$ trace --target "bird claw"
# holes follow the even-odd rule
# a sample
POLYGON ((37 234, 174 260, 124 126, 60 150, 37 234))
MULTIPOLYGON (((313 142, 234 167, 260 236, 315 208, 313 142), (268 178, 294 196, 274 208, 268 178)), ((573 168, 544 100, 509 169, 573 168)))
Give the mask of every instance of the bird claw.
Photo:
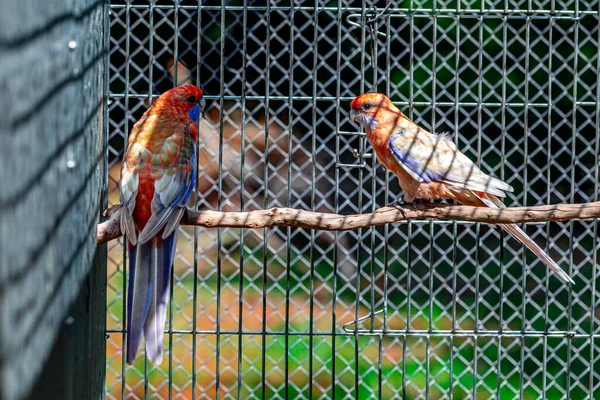
POLYGON ((395 208, 401 211, 408 206, 412 206, 413 204, 410 202, 408 202, 403 199, 402 200, 398 198, 390 203, 386 204, 386 208, 387 207, 395 208))
POLYGON ((389 203, 385 206, 400 209, 407 207, 411 207, 417 209, 426 209, 425 205, 429 203, 427 200, 421 199, 414 199, 411 201, 406 201, 406 199, 401 199, 403 200, 397 199, 389 203))
POLYGON ((415 199, 409 204, 416 209, 421 210, 425 209, 427 204, 429 203, 429 201, 424 199, 415 199))

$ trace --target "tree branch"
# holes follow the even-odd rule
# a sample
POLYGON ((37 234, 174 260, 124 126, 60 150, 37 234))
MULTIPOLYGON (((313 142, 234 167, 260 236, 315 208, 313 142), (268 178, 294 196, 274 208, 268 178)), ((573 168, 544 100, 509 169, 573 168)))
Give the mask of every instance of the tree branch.
MULTIPOLYGON (((600 201, 582 204, 561 204, 531 207, 516 207, 500 209, 432 203, 415 205, 405 204, 394 207, 383 207, 371 213, 348 215, 315 212, 289 208, 275 208, 246 212, 220 212, 207 210, 197 211, 187 209, 182 218, 181 224, 213 228, 217 227, 250 228, 254 229, 278 226, 298 227, 308 229, 335 231, 351 230, 408 220, 433 218, 438 219, 490 223, 488 224, 560 221, 600 218, 600 201)), ((121 236, 119 217, 121 205, 117 205, 106 210, 104 216, 113 217, 97 226, 97 244, 102 244, 121 236)))

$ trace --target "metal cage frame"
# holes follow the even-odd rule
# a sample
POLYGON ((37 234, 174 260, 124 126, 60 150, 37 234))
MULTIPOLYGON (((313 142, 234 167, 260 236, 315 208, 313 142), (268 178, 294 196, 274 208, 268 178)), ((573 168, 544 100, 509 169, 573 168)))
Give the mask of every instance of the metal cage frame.
MULTIPOLYGON (((516 187, 506 204, 525 205, 599 200, 600 93, 600 1, 592 0, 406 1, 387 10, 377 22, 366 23, 379 12, 367 1, 262 2, 247 0, 233 4, 196 0, 138 2, 115 0, 110 3, 109 106, 109 202, 118 202, 118 167, 128 131, 153 97, 177 83, 196 82, 206 91, 210 109, 200 128, 198 193, 192 207, 243 211, 279 206, 344 213, 368 212, 395 199, 400 192, 397 182, 376 163, 364 136, 348 119, 348 102, 357 94, 374 88, 385 93, 418 124, 433 131, 450 131, 459 147, 484 169, 516 187)), ((492 398, 592 398, 600 383, 598 300, 598 221, 528 224, 526 229, 577 282, 571 287, 550 277, 542 263, 490 226, 446 221, 417 221, 338 234, 287 228, 249 230, 181 228, 172 286, 167 335, 168 359, 161 368, 154 368, 141 356, 132 368, 124 363, 125 254, 122 239, 109 245, 108 291, 107 398, 492 398)))

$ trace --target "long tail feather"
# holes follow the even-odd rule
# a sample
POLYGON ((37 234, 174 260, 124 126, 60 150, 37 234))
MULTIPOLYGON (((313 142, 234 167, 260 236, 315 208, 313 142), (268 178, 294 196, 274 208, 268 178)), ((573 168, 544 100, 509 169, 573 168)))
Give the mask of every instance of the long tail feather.
POLYGON ((131 247, 129 251, 129 277, 128 288, 127 311, 127 363, 132 364, 136 357, 137 351, 141 343, 144 323, 146 319, 150 303, 150 296, 151 294, 148 265, 150 264, 150 243, 145 243, 131 247))
POLYGON ((160 238, 159 235, 148 242, 134 246, 130 250, 130 265, 127 324, 128 328, 127 343, 127 363, 133 364, 143 336, 146 342, 146 350, 148 358, 155 366, 161 364, 163 356, 163 344, 167 305, 169 294, 170 275, 174 257, 177 237, 177 231, 175 231, 165 239, 160 238))
MULTIPOLYGON (((508 233, 515 239, 526 246, 552 270, 557 275, 566 282, 574 283, 573 279, 533 241, 533 239, 527 235, 524 231, 514 224, 500 224, 500 227, 508 233)), ((504 206, 502 202, 494 195, 478 192, 473 192, 482 202, 486 206, 492 208, 503 208, 504 206)))
POLYGON ((517 225, 511 224, 501 224, 500 226, 515 239, 525 245, 553 271, 557 275, 566 282, 574 283, 573 279, 559 266, 522 230, 517 225))
POLYGON ((144 336, 146 343, 146 350, 148 358, 155 366, 161 364, 163 356, 163 343, 168 299, 170 290, 170 281, 171 269, 173 262, 178 231, 175 231, 165 239, 161 239, 159 235, 151 240, 151 246, 152 258, 150 280, 152 290, 148 313, 144 326, 144 336))

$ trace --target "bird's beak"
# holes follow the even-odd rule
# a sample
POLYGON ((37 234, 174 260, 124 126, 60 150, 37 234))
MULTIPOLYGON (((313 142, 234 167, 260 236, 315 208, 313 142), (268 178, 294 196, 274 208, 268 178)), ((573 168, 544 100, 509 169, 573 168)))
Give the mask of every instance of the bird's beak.
POLYGON ((355 109, 351 109, 350 114, 350 118, 353 122, 357 122, 359 116, 355 109))

